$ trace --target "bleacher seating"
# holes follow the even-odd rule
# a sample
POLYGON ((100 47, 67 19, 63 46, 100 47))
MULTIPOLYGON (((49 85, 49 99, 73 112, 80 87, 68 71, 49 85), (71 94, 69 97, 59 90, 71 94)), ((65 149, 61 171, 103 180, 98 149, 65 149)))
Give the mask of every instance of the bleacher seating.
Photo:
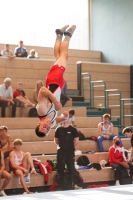
MULTIPOLYGON (((4 124, 6 123, 9 128, 9 132, 12 138, 22 138, 24 142, 22 148, 24 151, 28 151, 32 153, 36 158, 41 160, 45 163, 47 159, 55 159, 57 150, 52 138, 54 138, 54 129, 52 129, 50 134, 47 138, 43 139, 47 141, 39 141, 40 139, 35 135, 34 130, 34 125, 37 123, 38 119, 34 118, 16 118, 18 119, 10 118, 1 118, 1 123, 4 124), (51 140, 53 141, 48 141, 51 140)), ((114 172, 111 167, 107 167, 109 168, 102 169, 100 172, 95 169, 84 170, 80 170, 80 172, 85 182, 111 181, 114 180, 114 172)), ((83 127, 79 129, 86 135, 84 136, 89 136, 93 135, 90 133, 92 133, 97 136, 98 135, 97 130, 97 124, 100 120, 100 118, 96 118, 77 117, 76 116, 75 121, 77 124, 79 120, 83 127), (82 123, 82 121, 86 121, 86 123, 82 123), (89 128, 89 127, 93 127, 94 128, 89 128)), ((85 140, 87 141, 80 141, 79 145, 77 145, 76 149, 84 152, 87 151, 99 151, 98 147, 97 142, 89 140, 85 140)), ((86 154, 89 158, 90 162, 95 162, 99 163, 99 161, 103 159, 107 161, 108 161, 108 153, 101 153, 97 152, 94 154, 86 154)), ((28 185, 31 187, 39 186, 43 186, 44 184, 44 180, 43 176, 39 174, 40 175, 31 175, 31 181, 28 185), (36 183, 36 181, 38 178, 40 182, 36 183)), ((13 176, 11 183, 10 183, 7 188, 21 188, 22 186, 18 184, 18 179, 15 175, 11 175, 13 176)), ((51 185, 55 176, 56 172, 52 172, 49 176, 49 181, 46 185, 51 185)), ((109 146, 112 145, 112 141, 104 141, 104 146, 105 150, 108 150, 109 146)), ((127 148, 130 146, 129 139, 123 139, 125 148, 127 148)), ((115 133, 118 133, 118 128, 115 128, 115 133)), ((79 156, 76 156, 76 161, 78 157, 79 156)))
MULTIPOLYGON (((99 171, 95 169, 83 170, 78 171, 80 172, 84 180, 84 182, 95 182, 110 181, 114 180, 114 173, 111 167, 107 167, 103 169, 102 169, 99 171)), ((91 163, 93 162, 98 163, 103 159, 107 161, 108 163, 108 153, 97 153, 93 154, 86 154, 86 155, 91 163)), ((29 185, 31 187, 44 186, 44 177, 41 175, 40 174, 36 175, 31 174, 31 177, 30 184, 26 184, 29 185), (37 181, 38 180, 40 181, 37 181)), ((18 177, 17 177, 14 175, 12 175, 12 179, 10 183, 7 188, 9 189, 14 188, 22 188, 22 186, 20 185, 18 185, 18 177)), ((40 160, 45 163, 47 160, 48 159, 56 159, 56 155, 45 155, 41 156, 32 156, 34 157, 39 160, 40 160)), ((56 173, 54 170, 52 173, 49 173, 49 180, 47 184, 46 185, 48 186, 52 184, 56 173)), ((76 156, 76 161, 77 159, 80 156, 76 156)))
MULTIPOLYGON (((68 63, 68 67, 66 71, 65 78, 68 84, 68 89, 77 90, 77 68, 76 63, 78 60, 87 61, 87 63, 82 63, 82 71, 90 71, 92 75, 93 79, 103 79, 107 81, 107 88, 112 89, 113 87, 117 87, 121 89, 124 97, 129 97, 129 66, 120 66, 112 64, 106 64, 98 63, 101 62, 101 52, 91 51, 73 50, 69 50, 70 55, 68 63), (121 83, 124 82, 124 85, 121 83)), ((52 48, 35 47, 35 48, 39 55, 40 59, 31 60, 19 58, 15 58, 14 60, 9 60, 6 58, 0 58, 0 82, 2 83, 5 77, 9 77, 12 78, 12 84, 14 90, 18 82, 23 82, 25 91, 27 96, 32 100, 32 93, 35 86, 37 80, 44 80, 47 73, 50 68, 54 62, 53 52, 52 48)), ((19 138, 23 140, 23 151, 29 151, 35 157, 43 161, 44 162, 48 159, 55 159, 57 150, 56 151, 56 146, 53 141, 54 135, 54 129, 52 129, 48 137, 41 139, 36 136, 34 132, 34 129, 39 120, 36 118, 28 118, 28 113, 30 108, 26 108, 25 111, 24 118, 20 118, 21 108, 17 108, 16 118, 10 118, 10 108, 6 108, 6 114, 7 118, 0 118, 0 125, 4 125, 8 126, 9 130, 9 134, 11 135, 12 139, 19 138)), ((101 121, 101 117, 86 117, 86 107, 72 107, 72 100, 69 100, 66 105, 59 113, 59 116, 63 110, 74 108, 76 112, 75 117, 75 123, 78 129, 84 133, 85 137, 94 136, 98 136, 97 127, 98 123, 101 121)), ((85 182, 93 182, 110 181, 114 180, 114 172, 110 166, 99 171, 95 169, 83 170, 79 170, 85 182)), ((87 151, 96 151, 96 154, 86 154, 89 158, 90 162, 98 162, 103 159, 108 161, 108 153, 100 153, 98 147, 97 142, 89 140, 85 140, 87 141, 82 141, 77 145, 76 149, 84 152, 87 151)), ((39 174, 35 175, 32 174, 29 186, 31 187, 44 186, 44 180, 43 176, 39 174)), ((11 181, 7 188, 8 189, 18 188, 22 188, 21 184, 18 184, 18 177, 12 175, 11 181)), ((49 180, 47 185, 52 185, 56 172, 49 173, 49 180)), ((112 141, 104 141, 103 144, 106 151, 112 145, 112 141)), ((130 145, 129 140, 124 138, 122 141, 126 149, 129 149, 130 145)), ((16 45, 11 45, 11 49, 15 49, 16 45)), ((118 128, 115 128, 115 133, 118 134, 118 128)), ((25 46, 29 51, 32 47, 25 46)), ((101 91, 97 91, 97 95, 99 95, 101 91)), ((113 115, 116 111, 112 110, 113 115)), ((3 179, 0 183, 0 187, 1 186, 3 179)), ((112 101, 116 101, 113 98, 112 101)), ((76 155, 76 160, 78 157, 76 155)), ((2 46, 3 49, 3 43, 2 46)))
MULTIPOLYGON (((81 64, 81 72, 89 72, 91 75, 91 80, 93 81, 100 80, 104 80, 106 83, 106 89, 117 89, 121 90, 122 99, 123 98, 130 98, 130 66, 128 65, 123 65, 108 63, 89 62, 85 61, 79 61, 81 62, 76 62, 81 64)), ((110 96, 109 99, 109 105, 120 105, 119 96, 115 95, 117 96, 110 96)), ((118 116, 120 115, 119 106, 118 107, 114 106, 115 107, 111 107, 111 116, 118 116)), ((95 88, 94 95, 95 96, 102 96, 104 95, 102 86, 101 88, 95 88)), ((96 106, 99 104, 103 104, 103 99, 96 98, 94 101, 94 106, 96 106)), ((124 125, 126 126, 130 126, 131 124, 130 117, 126 117, 125 120, 124 125)), ((127 105, 124 113, 126 114, 124 115, 129 115, 131 110, 130 111, 130 106, 127 105)), ((86 90, 85 89, 84 94, 85 98, 88 98, 88 91, 86 90)), ((88 85, 87 80, 84 84, 86 88, 88 85)))
MULTIPOLYGON (((112 168, 111 167, 107 167, 99 171, 95 169, 83 170, 81 170, 79 171, 82 177, 83 177, 84 183, 93 182, 111 181, 115 180, 114 179, 114 172, 112 168)), ((39 174, 37 175, 31 174, 30 181, 31 182, 26 184, 30 187, 48 186, 52 185, 53 184, 56 173, 56 171, 51 172, 53 173, 49 173, 49 177, 48 182, 47 184, 44 183, 44 179, 43 175, 39 174)), ((14 175, 12 175, 12 178, 8 186, 7 185, 7 189, 11 189, 22 188, 22 186, 23 185, 19 184, 18 177, 14 175)), ((0 184, 0 187, 3 181, 3 179, 0 184)))

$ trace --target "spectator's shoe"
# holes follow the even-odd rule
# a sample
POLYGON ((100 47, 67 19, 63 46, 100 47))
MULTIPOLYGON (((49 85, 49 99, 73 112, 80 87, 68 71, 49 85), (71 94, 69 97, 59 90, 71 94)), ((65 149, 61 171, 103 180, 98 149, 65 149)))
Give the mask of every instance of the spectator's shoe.
POLYGON ((29 173, 34 174, 38 174, 35 169, 36 168, 32 168, 31 172, 29 173))
POLYGON ((24 192, 23 195, 27 194, 27 192, 24 192))
POLYGON ((79 185, 74 185, 74 189, 82 189, 82 187, 77 186, 79 185))
POLYGON ((1 190, 0 192, 0 196, 7 196, 4 191, 5 190, 1 190))
POLYGON ((119 180, 116 180, 115 186, 119 186, 120 185, 119 180))

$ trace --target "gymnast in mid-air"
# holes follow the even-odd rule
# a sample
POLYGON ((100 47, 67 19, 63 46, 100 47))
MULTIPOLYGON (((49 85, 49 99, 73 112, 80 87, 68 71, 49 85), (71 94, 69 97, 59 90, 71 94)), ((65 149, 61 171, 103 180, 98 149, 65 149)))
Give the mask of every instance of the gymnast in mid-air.
POLYGON ((69 117, 69 112, 64 110, 63 115, 62 115, 58 117, 57 115, 58 111, 62 108, 60 101, 61 90, 63 89, 64 83, 64 73, 67 66, 68 54, 68 50, 70 39, 72 36, 76 28, 75 24, 69 28, 68 27, 70 26, 67 25, 60 29, 56 29, 56 39, 54 47, 54 53, 56 61, 54 65, 51 68, 46 77, 46 87, 42 87, 39 92, 38 97, 38 103, 36 107, 38 115, 40 121, 35 129, 36 135, 39 137, 44 137, 48 135, 52 127, 53 127, 57 124, 65 120, 69 117), (62 42, 63 34, 64 35, 64 39, 62 42))

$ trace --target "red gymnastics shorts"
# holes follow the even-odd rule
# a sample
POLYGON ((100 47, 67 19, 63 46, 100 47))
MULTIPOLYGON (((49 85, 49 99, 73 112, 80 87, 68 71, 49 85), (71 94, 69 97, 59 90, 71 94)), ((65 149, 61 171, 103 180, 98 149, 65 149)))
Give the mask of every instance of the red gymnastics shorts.
MULTIPOLYGON (((18 169, 12 167, 12 170, 14 174, 16 174, 16 170, 18 169)), ((18 165, 21 167, 24 167, 23 164, 18 165)))
POLYGON ((63 66, 59 67, 58 65, 54 65, 50 70, 46 78, 46 86, 48 89, 48 86, 52 84, 56 84, 59 85, 59 86, 62 90, 64 86, 64 75, 63 77, 65 70, 65 68, 63 66))

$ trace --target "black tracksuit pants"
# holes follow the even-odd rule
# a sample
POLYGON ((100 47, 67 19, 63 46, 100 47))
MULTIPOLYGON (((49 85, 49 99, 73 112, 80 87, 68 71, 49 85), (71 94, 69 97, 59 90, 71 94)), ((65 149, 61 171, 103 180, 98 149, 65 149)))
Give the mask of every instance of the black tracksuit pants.
MULTIPOLYGON (((127 175, 128 177, 128 173, 126 168, 119 164, 113 164, 112 166, 115 172, 115 180, 120 180, 120 179, 122 175, 121 173, 123 173, 121 171, 125 169, 127 171, 125 172, 127 175)), ((128 166, 129 164, 129 172, 131 179, 133 176, 133 165, 129 163, 128 166)))
POLYGON ((57 152, 57 182, 58 186, 62 188, 63 187, 64 177, 64 172, 65 164, 67 165, 69 177, 70 187, 72 187, 73 183, 73 178, 74 170, 75 166, 74 168, 75 155, 74 152, 63 152, 59 149, 57 152))

